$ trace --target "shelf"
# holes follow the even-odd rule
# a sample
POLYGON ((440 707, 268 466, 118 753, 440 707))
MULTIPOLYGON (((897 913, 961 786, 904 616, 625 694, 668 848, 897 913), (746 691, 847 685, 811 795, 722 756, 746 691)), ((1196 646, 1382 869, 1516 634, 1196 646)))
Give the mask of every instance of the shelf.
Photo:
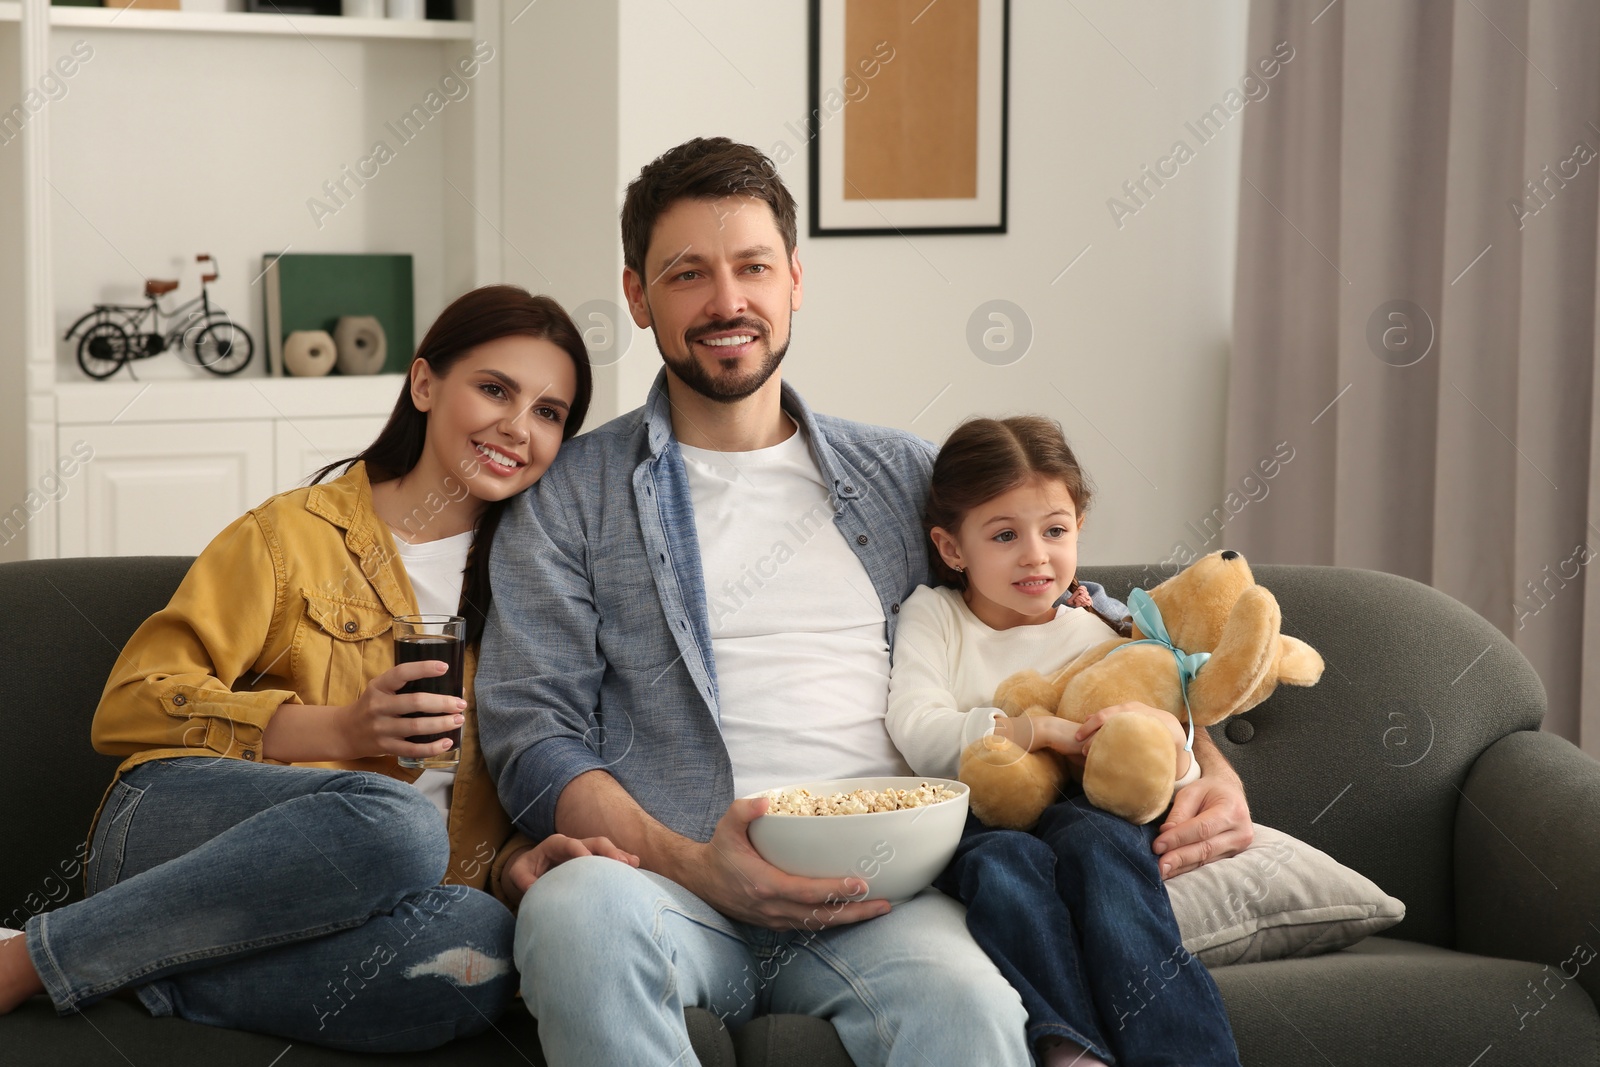
MULTIPOLYGON (((322 16, 232 12, 204 12, 93 7, 54 6, 50 9, 52 26, 141 31, 223 33, 414 40, 472 40, 474 26, 470 21, 369 19, 322 16)), ((0 0, 0 23, 20 20, 19 0, 0 0)))
POLYGON ((229 378, 136 382, 124 380, 100 382, 62 382, 55 386, 58 424, 167 423, 211 420, 380 416, 390 414, 406 377, 400 373, 369 376, 331 376, 316 378, 229 378))

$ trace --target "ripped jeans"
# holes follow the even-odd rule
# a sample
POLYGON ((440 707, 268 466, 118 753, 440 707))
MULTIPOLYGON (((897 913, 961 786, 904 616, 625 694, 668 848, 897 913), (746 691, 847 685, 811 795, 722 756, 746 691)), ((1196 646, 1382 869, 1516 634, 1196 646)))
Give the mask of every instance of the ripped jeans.
POLYGON ((518 984, 510 961, 515 919, 505 906, 481 890, 439 884, 448 864, 448 838, 438 810, 411 785, 373 773, 186 757, 146 763, 121 776, 104 802, 87 864, 87 899, 30 918, 25 928, 28 951, 51 998, 62 1015, 129 987, 152 1014, 259 1032, 338 1049, 383 1052, 425 1049, 486 1030, 508 1004, 518 984))

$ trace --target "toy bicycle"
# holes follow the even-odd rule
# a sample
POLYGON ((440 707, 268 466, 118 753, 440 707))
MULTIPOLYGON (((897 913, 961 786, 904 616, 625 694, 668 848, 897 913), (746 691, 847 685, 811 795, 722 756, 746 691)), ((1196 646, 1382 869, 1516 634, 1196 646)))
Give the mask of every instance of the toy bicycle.
POLYGON ((199 254, 195 261, 210 265, 210 271, 201 274, 201 295, 169 311, 161 307, 157 298, 178 288, 177 280, 146 279, 144 290, 148 303, 140 305, 99 304, 71 326, 63 340, 81 334, 77 348, 77 362, 89 377, 104 380, 135 360, 151 358, 169 349, 189 348, 198 364, 216 375, 234 375, 250 363, 255 345, 250 335, 219 308, 210 303, 206 286, 219 278, 211 255, 199 254), (161 319, 178 320, 165 334, 161 332, 161 319))

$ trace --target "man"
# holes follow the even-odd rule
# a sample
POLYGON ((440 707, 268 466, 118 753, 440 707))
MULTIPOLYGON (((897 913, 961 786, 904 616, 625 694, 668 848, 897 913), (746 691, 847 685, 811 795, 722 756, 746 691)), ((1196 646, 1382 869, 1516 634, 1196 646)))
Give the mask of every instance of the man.
MULTIPOLYGON (((681 1011, 702 1005, 736 1026, 764 1012, 797 1012, 830 1018, 855 1063, 1030 1063, 1020 1000, 967 935, 960 906, 932 890, 892 909, 856 879, 793 878, 761 861, 745 832, 768 802, 733 798, 792 781, 905 772, 883 726, 895 618, 902 600, 929 577, 921 515, 934 448, 910 434, 813 414, 779 374, 803 291, 792 197, 759 151, 720 138, 687 142, 648 165, 629 187, 623 212, 624 286, 635 323, 652 329, 665 364, 645 406, 567 444, 546 478, 504 514, 491 571, 497 596, 476 681, 482 739, 505 806, 529 835, 606 836, 641 859, 641 867, 573 860, 543 877, 521 904, 516 946, 525 999, 553 1065, 695 1063, 681 1011)), ((1172 828, 1158 842, 1174 872, 1244 847, 1251 835, 1242 790, 1218 753, 1196 744, 1206 776, 1175 800, 1172 828)))

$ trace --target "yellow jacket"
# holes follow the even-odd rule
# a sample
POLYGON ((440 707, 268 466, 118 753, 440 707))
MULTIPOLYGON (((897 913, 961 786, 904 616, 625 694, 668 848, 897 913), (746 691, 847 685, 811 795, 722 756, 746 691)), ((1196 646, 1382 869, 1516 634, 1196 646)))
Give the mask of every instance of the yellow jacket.
MULTIPOLYGON (((221 532, 195 561, 166 608, 151 616, 132 636, 113 669, 94 717, 91 738, 97 752, 127 756, 117 775, 150 760, 184 756, 260 760, 263 730, 279 706, 287 702, 337 706, 353 703, 367 682, 394 664, 391 617, 417 613, 415 595, 386 526, 377 518, 363 463, 332 481, 278 495, 249 512, 221 532)), ((473 691, 476 651, 467 649, 464 667, 468 711, 448 822, 451 862, 445 881, 500 893, 499 876, 505 860, 529 840, 517 832, 501 807, 479 746, 473 691)), ((309 765, 373 771, 410 783, 422 772, 401 767, 392 755, 309 765)))

